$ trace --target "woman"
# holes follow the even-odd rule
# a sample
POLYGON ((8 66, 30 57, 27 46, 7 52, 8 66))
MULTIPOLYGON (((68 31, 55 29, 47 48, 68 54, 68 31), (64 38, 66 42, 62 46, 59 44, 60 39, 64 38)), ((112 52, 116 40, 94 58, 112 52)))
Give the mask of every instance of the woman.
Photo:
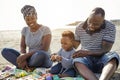
POLYGON ((24 21, 25 19, 27 26, 28 24, 28 27, 24 27, 21 33, 22 33, 21 39, 21 43, 20 48, 21 48, 20 52, 17 51, 13 49, 5 48, 2 50, 2 53, 3 57, 17 67, 22 69, 26 69, 32 67, 43 67, 48 68, 52 66, 52 62, 50 61, 49 52, 48 53, 51 40, 51 32, 49 28, 45 26, 41 25, 37 23, 37 15, 36 11, 34 7, 30 5, 25 5, 21 10, 22 13, 24 17, 24 21), (28 46, 28 51, 26 50, 27 48, 28 46))

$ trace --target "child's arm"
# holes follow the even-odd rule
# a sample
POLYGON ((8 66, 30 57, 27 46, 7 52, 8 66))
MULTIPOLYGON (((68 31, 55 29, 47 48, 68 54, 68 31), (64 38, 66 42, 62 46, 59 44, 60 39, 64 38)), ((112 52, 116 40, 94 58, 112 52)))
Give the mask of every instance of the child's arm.
POLYGON ((57 52, 59 53, 54 53, 51 55, 51 59, 53 62, 58 61, 59 63, 62 59, 61 54, 61 50, 63 49, 61 49, 57 52))
POLYGON ((72 50, 69 54, 65 54, 67 55, 65 56, 66 55, 62 56, 62 61, 61 62, 63 67, 66 68, 70 68, 74 65, 72 64, 73 60, 72 55, 75 51, 76 50, 72 50), (68 56, 69 55, 69 57, 65 57, 68 56))
POLYGON ((51 61, 55 62, 56 61, 60 62, 62 59, 62 57, 56 54, 57 55, 51 55, 51 61))
POLYGON ((62 60, 62 56, 56 55, 56 60, 59 62, 63 61, 62 60))
POLYGON ((73 59, 72 58, 68 59, 69 58, 62 57, 62 58, 61 62, 63 67, 65 68, 69 68, 72 67, 72 63, 73 59))

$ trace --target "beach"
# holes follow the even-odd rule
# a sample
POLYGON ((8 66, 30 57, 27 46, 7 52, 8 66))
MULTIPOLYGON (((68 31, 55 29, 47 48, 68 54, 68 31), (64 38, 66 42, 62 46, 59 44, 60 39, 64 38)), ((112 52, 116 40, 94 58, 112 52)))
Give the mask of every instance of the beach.
MULTIPOLYGON (((2 49, 8 47, 6 48, 11 48, 15 49, 19 51, 20 49, 20 43, 21 31, 19 30, 3 30, 5 31, 0 31, 0 51, 1 53, 2 49)), ((53 53, 57 52, 60 48, 61 47, 60 43, 61 33, 65 30, 70 30, 74 32, 75 28, 76 27, 71 28, 67 27, 69 28, 64 28, 52 30, 52 39, 50 49, 51 49, 51 53, 53 53)), ((116 27, 117 31, 116 32, 116 37, 115 42, 113 46, 111 51, 115 51, 119 53, 120 55, 120 27, 116 27)), ((12 65, 4 59, 0 53, 0 68, 1 70, 4 66, 8 65, 12 65)), ((120 71, 120 66, 119 66, 116 72, 119 73, 120 71)), ((120 74, 119 75, 120 77, 120 74)))
MULTIPOLYGON (((21 31, 19 30, 2 30, 4 31, 0 31, 0 52, 1 52, 3 48, 11 48, 15 49, 19 51, 20 49, 20 43, 21 31)), ((60 29, 56 29, 51 31, 52 33, 52 39, 50 49, 52 54, 53 53, 58 52, 58 49, 59 51, 61 44, 60 46, 60 41, 61 33, 65 30, 69 30, 74 31, 74 28, 63 28, 65 29, 62 28, 60 29)), ((0 68, 5 65, 12 65, 4 59, 0 53, 0 68)))

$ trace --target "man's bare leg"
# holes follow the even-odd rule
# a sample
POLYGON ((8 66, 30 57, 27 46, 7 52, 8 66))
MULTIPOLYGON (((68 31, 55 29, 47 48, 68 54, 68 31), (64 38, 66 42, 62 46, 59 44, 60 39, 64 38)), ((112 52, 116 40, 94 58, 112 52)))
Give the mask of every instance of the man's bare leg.
POLYGON ((84 80, 98 80, 94 73, 85 66, 84 64, 76 62, 75 65, 75 66, 79 72, 82 77, 86 79, 84 80))
POLYGON ((112 59, 112 60, 108 62, 106 66, 103 68, 102 73, 99 80, 110 80, 110 79, 116 70, 117 68, 116 59, 112 59))
POLYGON ((58 74, 58 75, 60 78, 65 77, 72 77, 70 75, 66 74, 58 74))

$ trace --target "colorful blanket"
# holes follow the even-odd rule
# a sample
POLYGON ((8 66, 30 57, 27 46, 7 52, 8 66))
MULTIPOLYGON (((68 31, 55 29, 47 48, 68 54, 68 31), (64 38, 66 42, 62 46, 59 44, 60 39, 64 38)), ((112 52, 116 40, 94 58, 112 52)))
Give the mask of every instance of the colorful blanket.
POLYGON ((5 69, 0 72, 0 80, 84 80, 81 76, 77 77, 67 77, 59 78, 58 75, 53 75, 49 73, 46 73, 46 68, 37 68, 33 71, 31 72, 27 72, 24 70, 13 68, 9 68, 9 67, 5 69))

